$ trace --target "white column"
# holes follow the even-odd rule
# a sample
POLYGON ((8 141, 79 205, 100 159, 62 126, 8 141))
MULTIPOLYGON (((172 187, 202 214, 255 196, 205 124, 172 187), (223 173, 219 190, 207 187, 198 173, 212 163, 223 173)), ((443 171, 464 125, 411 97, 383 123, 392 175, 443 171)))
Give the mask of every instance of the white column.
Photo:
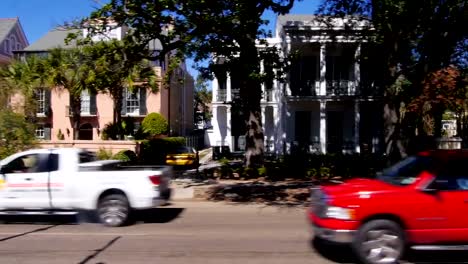
POLYGON ((351 95, 354 95, 359 87, 360 83, 360 66, 361 48, 361 44, 358 44, 358 45, 356 48, 354 59, 355 60, 354 65, 354 72, 355 80, 351 90, 351 95))
POLYGON ((355 151, 356 153, 360 153, 360 133, 359 135, 360 129, 360 104, 358 100, 356 100, 354 106, 354 113, 355 117, 354 128, 354 133, 355 151))
POLYGON ((219 87, 218 78, 216 77, 215 76, 212 82, 212 102, 216 102, 217 100, 217 96, 219 87))
POLYGON ((218 107, 217 105, 213 105, 212 112, 211 124, 213 128, 213 136, 214 142, 211 142, 215 145, 213 146, 217 146, 219 141, 221 140, 221 136, 219 127, 218 116, 218 107))
POLYGON ((232 101, 231 86, 231 80, 230 73, 227 73, 226 78, 226 100, 227 102, 231 102, 232 101))
MULTIPOLYGON (((267 101, 266 98, 266 86, 264 82, 262 82, 261 85, 261 91, 262 93, 261 102, 265 102, 267 101)), ((264 64, 263 59, 260 63, 260 74, 263 74, 264 72, 264 64)))
POLYGON ((320 149, 323 154, 326 153, 327 145, 327 133, 326 106, 326 102, 325 100, 321 100, 320 103, 320 149))
POLYGON ((275 141, 274 144, 274 152, 277 153, 278 153, 278 139, 282 138, 281 137, 279 133, 280 130, 278 124, 279 126, 279 121, 278 116, 279 110, 277 105, 276 105, 274 106, 273 107, 273 140, 275 141))
POLYGON ((232 137, 231 128, 232 123, 231 120, 231 106, 229 105, 227 106, 226 107, 226 139, 227 143, 230 148, 231 151, 233 151, 233 145, 232 141, 233 141, 232 137))
MULTIPOLYGON (((287 46, 286 51, 285 57, 289 56, 289 55, 291 51, 291 40, 289 36, 287 36, 286 39, 287 46)), ((289 96, 291 95, 291 90, 289 77, 285 84, 286 86, 286 95, 289 96)))
POLYGON ((326 45, 325 43, 321 43, 320 46, 320 84, 319 95, 324 96, 326 95, 326 45))
POLYGON ((261 106, 261 117, 262 127, 265 129, 266 112, 266 108, 265 106, 261 106))

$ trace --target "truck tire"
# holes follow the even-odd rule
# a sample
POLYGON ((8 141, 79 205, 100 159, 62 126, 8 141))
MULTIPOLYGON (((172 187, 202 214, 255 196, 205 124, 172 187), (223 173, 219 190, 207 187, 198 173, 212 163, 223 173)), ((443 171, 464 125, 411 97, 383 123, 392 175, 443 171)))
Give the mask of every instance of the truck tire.
POLYGON ((125 225, 128 222, 130 213, 130 208, 128 200, 124 195, 118 194, 111 194, 103 197, 99 200, 97 211, 97 215, 101 223, 106 226, 113 227, 117 227, 125 225))
POLYGON ((359 228, 352 244, 353 251, 361 262, 367 264, 392 264, 397 263, 404 253, 405 245, 405 234, 400 225, 395 222, 390 220, 381 219, 379 220, 373 220, 366 223, 359 228))

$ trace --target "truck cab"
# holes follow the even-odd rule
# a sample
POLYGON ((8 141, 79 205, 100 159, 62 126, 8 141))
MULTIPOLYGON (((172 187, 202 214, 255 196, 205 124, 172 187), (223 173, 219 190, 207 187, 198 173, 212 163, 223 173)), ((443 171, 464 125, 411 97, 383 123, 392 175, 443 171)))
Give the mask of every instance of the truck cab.
POLYGON ((419 250, 442 249, 459 249, 461 245, 468 244, 468 166, 468 152, 461 150, 434 150, 420 153, 406 158, 381 172, 373 179, 353 179, 338 184, 319 186, 311 191, 311 206, 308 214, 316 238, 324 241, 349 244, 359 259, 364 263, 370 264, 381 263, 395 263, 401 258, 406 248, 411 247, 419 250))

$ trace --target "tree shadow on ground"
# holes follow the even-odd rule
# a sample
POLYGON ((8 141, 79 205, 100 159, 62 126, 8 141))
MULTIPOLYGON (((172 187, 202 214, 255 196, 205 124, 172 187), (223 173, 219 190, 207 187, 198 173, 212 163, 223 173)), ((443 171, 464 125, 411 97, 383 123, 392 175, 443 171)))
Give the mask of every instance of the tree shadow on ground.
POLYGON ((155 209, 151 209, 139 211, 134 215, 134 222, 137 223, 168 223, 178 218, 182 213, 185 209, 186 208, 153 208, 155 209))
POLYGON ((267 205, 286 206, 294 206, 303 205, 309 201, 310 193, 310 188, 314 185, 308 182, 298 183, 275 183, 255 182, 253 183, 241 183, 225 185, 219 185, 211 187, 207 192, 207 199, 213 201, 224 201, 242 203, 262 203, 267 205))

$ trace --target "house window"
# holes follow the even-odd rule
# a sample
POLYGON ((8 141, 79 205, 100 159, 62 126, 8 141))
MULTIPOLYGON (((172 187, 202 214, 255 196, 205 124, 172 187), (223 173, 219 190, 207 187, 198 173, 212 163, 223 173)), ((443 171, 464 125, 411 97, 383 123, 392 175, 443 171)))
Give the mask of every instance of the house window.
POLYGON ((36 128, 35 132, 36 136, 36 138, 40 139, 44 139, 45 137, 45 127, 42 125, 38 125, 36 128))
POLYGON ((140 100, 139 91, 137 90, 131 91, 127 89, 126 88, 125 95, 125 110, 127 114, 134 114, 138 115, 140 112, 140 100))
POLYGON ((8 39, 5 40, 4 49, 5 53, 9 54, 10 52, 10 40, 8 39))
POLYGON ((140 128, 141 124, 140 122, 134 122, 134 132, 133 130, 134 134, 135 136, 138 132, 140 128))
POLYGON ((46 106, 46 94, 44 89, 38 89, 36 94, 37 98, 37 114, 45 114, 46 106))
POLYGON ((87 90, 83 90, 81 94, 81 114, 85 114, 89 115, 91 111, 91 98, 89 93, 87 90))
POLYGON ((10 42, 11 47, 11 51, 14 51, 16 47, 16 38, 13 36, 11 36, 11 44, 10 42))

